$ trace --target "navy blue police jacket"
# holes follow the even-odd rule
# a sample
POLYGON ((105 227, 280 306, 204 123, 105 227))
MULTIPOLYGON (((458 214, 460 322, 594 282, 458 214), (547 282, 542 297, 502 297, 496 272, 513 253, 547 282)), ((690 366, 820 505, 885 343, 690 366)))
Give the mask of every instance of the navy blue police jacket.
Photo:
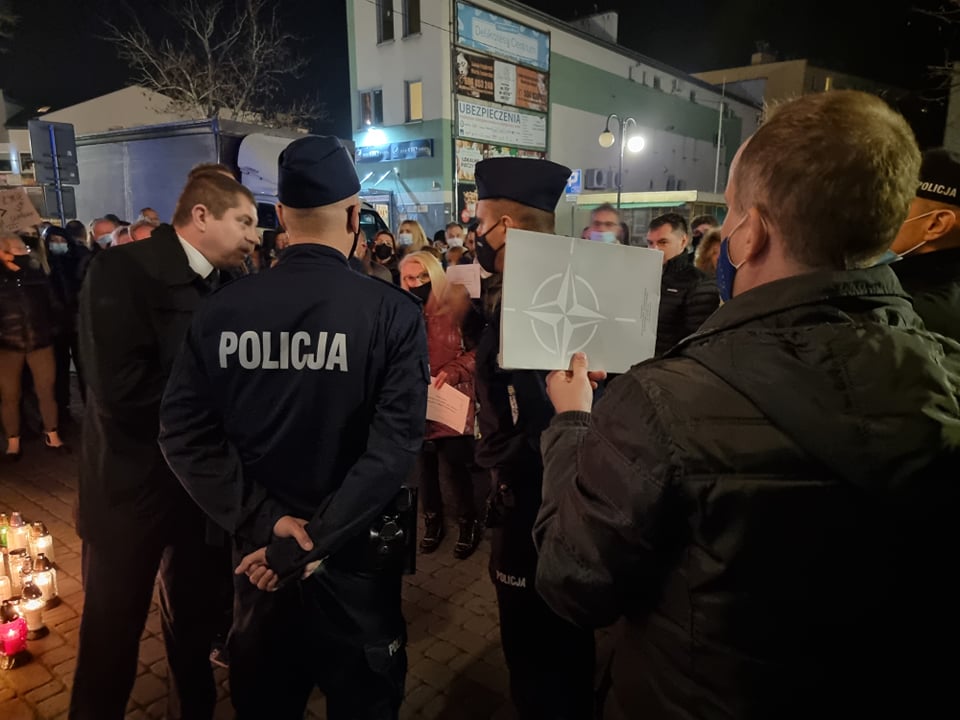
POLYGON ((367 535, 372 523, 391 504, 411 472, 424 435, 429 370, 426 336, 419 300, 394 286, 352 271, 342 253, 321 245, 295 245, 286 250, 276 268, 237 280, 214 293, 196 314, 163 396, 160 441, 167 462, 189 494, 210 517, 233 536, 245 552, 266 546, 269 566, 283 578, 367 535), (291 538, 277 539, 271 534, 276 521, 285 514, 305 519, 315 548, 307 554, 291 538))

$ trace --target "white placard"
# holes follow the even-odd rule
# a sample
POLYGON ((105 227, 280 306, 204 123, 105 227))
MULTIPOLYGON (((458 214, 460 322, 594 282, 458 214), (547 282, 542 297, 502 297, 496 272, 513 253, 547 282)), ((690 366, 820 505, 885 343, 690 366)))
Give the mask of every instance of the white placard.
POLYGON ((493 104, 458 98, 458 136, 504 145, 530 147, 542 149, 546 147, 546 116, 537 115, 514 108, 500 107, 493 104))
POLYGON ((507 236, 502 302, 501 343, 501 363, 504 368, 549 370, 566 369, 573 354, 582 351, 588 355, 591 368, 621 374, 635 364, 653 356, 655 351, 663 256, 660 251, 511 229, 507 236))
POLYGON ((25 189, 21 187, 0 190, 0 229, 4 232, 11 232, 26 231, 40 224, 42 220, 29 198, 25 189))
POLYGON ((473 263, 474 264, 456 265, 448 266, 446 274, 448 282, 463 285, 468 291, 471 298, 476 299, 481 298, 481 268, 479 264, 473 263))
POLYGON ((471 398, 449 385, 445 385, 438 390, 435 386, 435 378, 431 378, 431 384, 428 391, 426 419, 440 423, 460 433, 464 432, 471 402, 471 398))

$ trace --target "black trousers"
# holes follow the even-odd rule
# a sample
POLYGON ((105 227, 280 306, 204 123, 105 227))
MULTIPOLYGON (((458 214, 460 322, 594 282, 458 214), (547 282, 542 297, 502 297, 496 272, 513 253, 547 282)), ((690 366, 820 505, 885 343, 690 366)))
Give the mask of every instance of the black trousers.
POLYGON ((291 583, 272 593, 259 591, 243 576, 235 578, 234 625, 229 639, 231 696, 238 720, 289 720, 303 718, 312 688, 319 687, 326 695, 329 720, 396 720, 403 699, 406 670, 406 628, 401 609, 401 575, 396 571, 367 574, 327 565, 306 580, 291 583))
POLYGON ((161 624, 165 642, 171 689, 168 699, 168 717, 184 720, 210 720, 216 703, 216 689, 209 659, 213 638, 222 627, 224 588, 230 589, 232 576, 230 547, 215 547, 205 544, 205 519, 197 507, 184 509, 162 529, 138 536, 134 531, 115 542, 84 541, 82 552, 85 599, 80 628, 78 656, 69 713, 70 720, 122 720, 136 674, 140 640, 148 614, 155 581, 159 572, 161 624))
POLYGON ((532 530, 541 499, 542 470, 536 464, 520 469, 492 471, 494 482, 509 486, 509 501, 501 525, 493 528, 490 562, 490 574, 496 590, 499 610, 501 642, 510 674, 511 696, 521 720, 589 720, 594 717, 595 644, 593 631, 577 627, 556 615, 545 603, 535 589, 537 554, 532 538, 532 530))
POLYGON ((78 340, 78 335, 76 331, 67 331, 59 334, 55 339, 54 346, 56 365, 55 395, 61 418, 67 417, 71 402, 71 390, 70 377, 71 357, 76 367, 81 398, 85 402, 85 383, 79 357, 78 340))
POLYGON ((426 442, 420 454, 418 463, 419 489, 423 512, 443 516, 441 482, 448 483, 454 492, 458 520, 474 520, 477 516, 471 470, 474 451, 474 439, 470 436, 447 437, 426 442))

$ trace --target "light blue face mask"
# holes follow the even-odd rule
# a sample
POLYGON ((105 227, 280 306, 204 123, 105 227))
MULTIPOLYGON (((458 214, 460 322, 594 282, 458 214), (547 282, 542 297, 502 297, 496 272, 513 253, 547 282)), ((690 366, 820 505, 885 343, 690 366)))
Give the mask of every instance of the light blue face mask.
MULTIPOLYGON (((874 262, 873 266, 886 265, 893 263, 911 254, 930 241, 925 240, 898 254, 890 248, 876 260, 874 262)), ((906 219, 903 223, 904 225, 910 222, 915 221, 942 211, 940 210, 934 210, 912 217, 906 219)))
POLYGON ((618 239, 616 233, 612 231, 590 231, 590 241, 602 242, 610 244, 614 244, 618 243, 618 239))
POLYGON ((401 246, 409 246, 413 244, 413 238, 412 234, 400 233, 402 234, 398 234, 398 241, 401 246))
POLYGON ((53 255, 64 255, 68 253, 69 247, 67 243, 50 243, 48 247, 49 252, 53 255))
POLYGON ((111 244, 113 239, 112 234, 108 233, 109 234, 102 235, 96 238, 96 243, 102 248, 106 248, 111 244))

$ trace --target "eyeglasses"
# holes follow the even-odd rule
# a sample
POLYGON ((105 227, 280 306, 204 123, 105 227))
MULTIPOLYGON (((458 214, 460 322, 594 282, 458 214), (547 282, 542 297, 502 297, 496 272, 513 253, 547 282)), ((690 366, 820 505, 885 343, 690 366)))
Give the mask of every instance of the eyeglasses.
POLYGON ((416 283, 423 284, 430 283, 431 279, 429 273, 426 271, 418 275, 406 275, 402 278, 404 282, 410 285, 416 283))

